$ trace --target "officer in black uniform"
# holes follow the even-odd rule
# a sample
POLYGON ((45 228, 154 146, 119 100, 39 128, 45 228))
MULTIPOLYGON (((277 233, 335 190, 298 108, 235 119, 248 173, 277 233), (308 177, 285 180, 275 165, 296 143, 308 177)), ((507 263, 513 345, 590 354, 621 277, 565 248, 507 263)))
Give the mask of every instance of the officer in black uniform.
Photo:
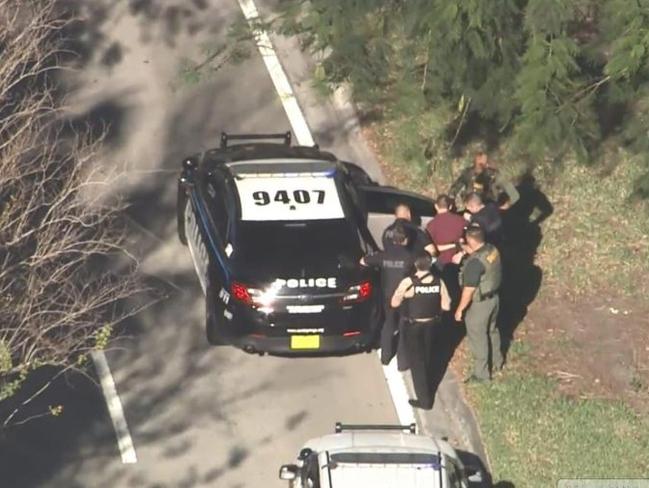
POLYGON ((412 214, 409 206, 405 204, 400 204, 396 206, 394 213, 395 215, 395 221, 386 228, 382 235, 382 245, 384 250, 388 250, 396 245, 393 242, 393 232, 397 225, 401 225, 407 234, 408 242, 407 247, 415 254, 419 254, 423 249, 431 255, 435 254, 435 247, 428 233, 412 222, 412 214))
POLYGON ((414 256, 407 246, 408 242, 406 230, 400 225, 396 225, 392 234, 393 246, 384 251, 363 257, 360 261, 361 265, 381 268, 381 279, 384 303, 385 318, 381 332, 381 361, 384 365, 388 364, 397 353, 398 368, 402 371, 408 368, 405 358, 403 343, 400 339, 399 328, 399 310, 390 307, 390 300, 395 290, 403 278, 411 272, 414 261, 414 256))
POLYGON ((503 223, 500 211, 494 202, 485 202, 483 197, 477 193, 470 193, 465 200, 466 209, 470 215, 467 216, 470 224, 477 224, 482 228, 486 235, 487 242, 494 245, 499 248, 502 246, 504 240, 503 223))
POLYGON ((403 339, 411 371, 414 389, 417 398, 408 401, 414 407, 425 409, 431 409, 434 401, 434 392, 432 388, 432 346, 435 333, 440 327, 442 312, 450 310, 450 298, 444 283, 436 273, 431 272, 432 261, 430 255, 422 252, 415 260, 415 272, 402 280, 391 299, 391 306, 395 308, 401 307, 403 316, 403 339))

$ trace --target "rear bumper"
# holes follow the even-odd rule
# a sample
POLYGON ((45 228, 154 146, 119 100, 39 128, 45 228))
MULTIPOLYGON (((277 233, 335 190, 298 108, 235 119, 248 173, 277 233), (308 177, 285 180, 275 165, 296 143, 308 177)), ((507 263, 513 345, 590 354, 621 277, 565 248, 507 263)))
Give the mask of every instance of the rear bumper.
POLYGON ((352 354, 360 352, 369 352, 376 346, 377 333, 363 333, 352 336, 344 336, 320 335, 319 348, 297 349, 291 347, 291 336, 276 336, 270 337, 259 334, 252 334, 228 339, 229 343, 249 353, 266 354, 284 356, 306 357, 311 356, 330 356, 352 354))

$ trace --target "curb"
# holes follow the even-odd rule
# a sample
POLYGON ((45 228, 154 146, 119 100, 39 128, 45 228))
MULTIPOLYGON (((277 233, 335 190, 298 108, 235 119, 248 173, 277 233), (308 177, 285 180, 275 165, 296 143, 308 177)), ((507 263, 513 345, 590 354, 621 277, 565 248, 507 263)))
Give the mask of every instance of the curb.
POLYGON ((463 391, 459 384, 457 374, 449 367, 441 385, 437 392, 438 398, 449 417, 454 422, 457 431, 461 433, 463 443, 469 447, 473 453, 480 457, 486 469, 491 473, 491 464, 487 453, 483 443, 480 430, 474 410, 467 401, 463 391))

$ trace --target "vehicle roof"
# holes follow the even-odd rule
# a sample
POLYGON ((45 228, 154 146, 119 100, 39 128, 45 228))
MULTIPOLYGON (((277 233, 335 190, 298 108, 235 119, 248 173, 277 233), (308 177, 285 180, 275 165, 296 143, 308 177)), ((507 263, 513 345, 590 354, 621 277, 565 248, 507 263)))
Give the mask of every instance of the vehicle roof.
POLYGON ((304 176, 315 175, 329 175, 336 171, 337 167, 336 162, 314 159, 292 158, 268 158, 264 159, 253 159, 242 161, 236 161, 225 163, 235 177, 237 176, 254 175, 260 176, 267 175, 278 176, 299 174, 304 176))
POLYGON ((273 159, 297 159, 318 160, 336 162, 337 158, 331 153, 322 151, 315 147, 299 146, 289 146, 285 144, 271 143, 248 143, 246 144, 237 144, 224 148, 215 148, 204 152, 201 157, 204 164, 221 164, 242 161, 273 159))
POLYGON ((316 452, 329 451, 330 453, 337 452, 361 450, 365 452, 379 452, 383 451, 392 452, 426 452, 436 454, 440 452, 455 458, 455 450, 445 441, 426 436, 401 432, 379 431, 351 431, 326 435, 309 441, 306 445, 316 452))
POLYGON ((455 451, 447 442, 426 436, 402 432, 386 431, 350 431, 324 436, 311 441, 306 445, 319 454, 320 463, 329 467, 323 473, 332 487, 337 488, 368 486, 375 488, 391 488, 397 486, 404 488, 442 488, 444 475, 441 470, 446 461, 440 458, 441 453, 456 459, 455 451), (389 454, 405 454, 403 461, 388 461, 389 454), (356 453, 360 456, 351 456, 348 462, 335 459, 338 455, 356 453), (431 462, 422 461, 422 455, 431 455, 431 462), (387 455, 385 461, 381 461, 380 454, 387 455), (412 455, 420 461, 410 461, 412 455), (355 458, 360 459, 357 463, 350 460, 355 458), (373 458, 365 463, 364 458, 373 458))
POLYGON ((334 468, 327 470, 323 477, 329 477, 329 485, 333 488, 356 488, 361 487, 384 488, 443 488, 443 473, 439 467, 416 465, 355 465, 339 464, 334 468))

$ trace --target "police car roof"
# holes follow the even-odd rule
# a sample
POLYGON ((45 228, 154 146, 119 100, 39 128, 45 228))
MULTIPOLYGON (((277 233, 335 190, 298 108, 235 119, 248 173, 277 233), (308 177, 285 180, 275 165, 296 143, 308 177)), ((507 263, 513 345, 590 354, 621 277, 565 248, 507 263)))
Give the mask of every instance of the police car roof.
POLYGON ((288 176, 298 174, 303 176, 314 175, 332 174, 336 171, 337 167, 335 162, 321 160, 301 159, 283 159, 269 158, 231 162, 225 163, 234 176, 255 175, 260 176, 267 175, 280 176, 284 175, 288 176))
POLYGON ((329 161, 335 163, 338 159, 331 153, 322 151, 315 147, 299 146, 290 146, 283 144, 262 142, 258 143, 236 144, 225 148, 216 148, 206 151, 202 156, 203 161, 207 164, 220 164, 244 161, 270 159, 279 159, 290 160, 295 159, 329 161))

